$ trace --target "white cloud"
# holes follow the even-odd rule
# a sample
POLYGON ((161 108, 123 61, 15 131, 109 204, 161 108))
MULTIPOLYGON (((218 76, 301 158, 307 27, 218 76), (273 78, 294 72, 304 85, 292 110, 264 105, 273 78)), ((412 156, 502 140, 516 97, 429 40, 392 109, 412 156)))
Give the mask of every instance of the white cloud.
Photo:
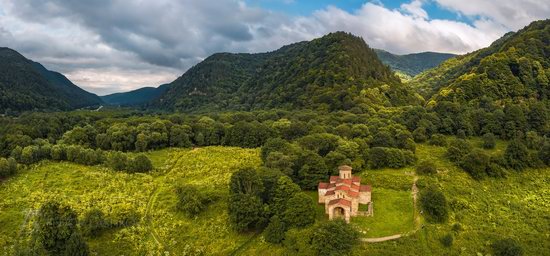
POLYGON ((401 9, 417 18, 426 19, 428 19, 428 14, 422 7, 422 1, 418 0, 414 0, 414 1, 404 4, 401 5, 401 9))
POLYGON ((550 1, 546 0, 500 0, 496 1, 492 0, 434 0, 443 7, 453 11, 459 12, 467 16, 479 16, 502 25, 511 30, 518 30, 535 20, 550 18, 550 1))
POLYGON ((0 46, 6 46, 16 49, 26 56, 42 63, 48 68, 64 73, 77 84, 93 92, 104 93, 123 91, 145 86, 153 86, 172 81, 193 65, 215 52, 255 52, 272 51, 286 44, 315 38, 330 32, 343 30, 362 36, 371 47, 380 48, 397 53, 432 51, 463 53, 475 50, 488 45, 507 31, 520 28, 533 20, 549 17, 549 3, 535 0, 507 1, 433 0, 443 7, 475 20, 472 25, 452 20, 431 19, 423 6, 428 0, 412 0, 396 9, 389 9, 378 3, 368 2, 352 13, 330 5, 307 16, 293 17, 284 14, 248 6, 244 1, 234 0, 215 1, 169 0, 143 1, 139 0, 97 0, 92 4, 88 1, 58 0, 0 0, 0 46))

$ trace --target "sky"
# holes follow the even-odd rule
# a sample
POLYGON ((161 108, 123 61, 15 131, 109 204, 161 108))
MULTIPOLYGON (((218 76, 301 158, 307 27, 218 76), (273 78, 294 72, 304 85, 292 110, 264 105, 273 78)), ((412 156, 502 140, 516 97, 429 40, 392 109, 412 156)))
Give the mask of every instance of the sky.
POLYGON ((550 18, 550 0, 418 0, 397 1, 381 0, 342 0, 338 1, 314 0, 104 0, 0 0, 0 46, 9 47, 55 71, 61 72, 77 85, 99 95, 131 90, 146 86, 156 86, 173 81, 191 67, 215 52, 246 52, 251 53, 272 51, 290 43, 313 39, 335 31, 346 31, 362 37, 372 47, 400 54, 428 51, 462 54, 486 47, 507 32, 519 30, 534 20, 550 18))

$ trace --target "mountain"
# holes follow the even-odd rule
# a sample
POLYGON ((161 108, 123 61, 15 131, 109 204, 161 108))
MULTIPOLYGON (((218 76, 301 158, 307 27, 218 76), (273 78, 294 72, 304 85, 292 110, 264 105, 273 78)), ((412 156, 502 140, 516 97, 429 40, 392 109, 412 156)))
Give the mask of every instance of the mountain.
POLYGON ((90 106, 98 105, 103 102, 97 95, 87 92, 75 85, 60 73, 50 71, 45 68, 39 63, 31 61, 12 49, 6 48, 0 48, 0 113, 8 111, 21 111, 37 109, 46 110, 67 110, 90 106))
POLYGON ((414 78, 410 84, 427 98, 435 102, 448 101, 464 103, 479 99, 498 101, 548 100, 550 93, 550 20, 543 20, 534 22, 515 33, 508 33, 488 47, 468 54, 449 59, 436 68, 426 71, 414 78))
POLYGON ((448 59, 456 56, 456 55, 447 53, 425 52, 410 54, 402 55, 398 55, 379 49, 374 49, 379 59, 385 64, 389 66, 393 71, 400 72, 411 77, 413 77, 428 69, 434 68, 443 62, 448 59))
POLYGON ((170 89, 152 104, 165 109, 186 111, 201 110, 240 110, 282 108, 288 109, 305 108, 323 109, 327 111, 356 109, 362 111, 374 106, 391 106, 418 103, 418 97, 399 81, 390 68, 379 60, 375 52, 360 38, 344 32, 336 32, 314 40, 287 45, 273 52, 256 54, 232 54, 228 53, 214 54, 195 66, 169 85, 170 89))
POLYGON ((166 84, 157 87, 145 87, 128 92, 118 93, 103 96, 99 97, 108 105, 123 106, 139 106, 154 100, 164 93, 168 89, 168 85, 166 84))

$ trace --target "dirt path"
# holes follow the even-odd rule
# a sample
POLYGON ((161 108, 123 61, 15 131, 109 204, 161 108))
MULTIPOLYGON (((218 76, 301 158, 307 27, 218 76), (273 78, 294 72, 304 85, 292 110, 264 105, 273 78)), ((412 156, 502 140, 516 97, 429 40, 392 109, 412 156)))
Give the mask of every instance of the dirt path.
POLYGON ((413 220, 414 223, 413 224, 415 228, 414 232, 416 232, 418 229, 420 225, 420 217, 418 214, 417 200, 418 188, 416 184, 418 179, 418 175, 414 175, 414 179, 411 191, 413 198, 413 209, 414 213, 413 220))
POLYGON ((363 238, 362 241, 364 242, 373 243, 386 241, 398 239, 402 237, 402 234, 397 234, 395 235, 383 237, 373 238, 363 238))
MULTIPOLYGON (((157 245, 161 247, 170 254, 170 248, 162 240, 155 230, 154 224, 152 220, 153 218, 152 213, 155 209, 155 203, 160 192, 160 187, 156 186, 153 190, 148 200, 144 217, 145 222, 151 236, 157 245)), ((167 172, 162 175, 162 179, 166 177, 173 171, 177 164, 183 156, 181 156, 174 160, 167 169, 167 172)))

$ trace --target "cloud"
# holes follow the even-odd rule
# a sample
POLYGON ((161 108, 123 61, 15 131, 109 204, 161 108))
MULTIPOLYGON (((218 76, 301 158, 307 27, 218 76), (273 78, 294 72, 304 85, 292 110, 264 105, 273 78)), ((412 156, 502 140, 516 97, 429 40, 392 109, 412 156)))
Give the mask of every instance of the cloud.
POLYGON ((547 19, 550 17, 550 1, 546 0, 501 0, 497 1, 491 0, 434 0, 441 6, 450 10, 455 11, 467 16, 480 16, 484 20, 493 22, 504 26, 510 30, 517 30, 527 25, 534 20, 547 19))
MULTIPOLYGON (((397 53, 407 53, 425 51, 464 53, 486 46, 509 30, 520 28, 535 19, 549 16, 548 3, 525 0, 523 4, 517 4, 513 1, 471 1, 435 0, 439 6, 473 19, 472 25, 454 20, 431 19, 424 8, 425 0, 415 0, 403 4, 397 9, 390 9, 377 2, 367 2, 352 13, 333 6, 325 7, 307 16, 290 16, 286 14, 249 6, 246 2, 237 0, 203 1, 181 0, 97 0, 92 2, 76 0, 0 0, 0 45, 16 49, 26 56, 42 63, 48 68, 65 74, 78 85, 97 93, 110 93, 170 82, 189 68, 213 53, 220 52, 261 52, 274 50, 286 44, 315 38, 330 32, 343 30, 362 36, 371 47, 380 48, 397 53)), ((288 1, 294 5, 299 4, 295 1, 288 1)))
POLYGON ((417 18, 426 19, 428 18, 428 14, 422 7, 423 3, 419 0, 415 0, 411 2, 404 4, 401 5, 401 9, 417 18))

